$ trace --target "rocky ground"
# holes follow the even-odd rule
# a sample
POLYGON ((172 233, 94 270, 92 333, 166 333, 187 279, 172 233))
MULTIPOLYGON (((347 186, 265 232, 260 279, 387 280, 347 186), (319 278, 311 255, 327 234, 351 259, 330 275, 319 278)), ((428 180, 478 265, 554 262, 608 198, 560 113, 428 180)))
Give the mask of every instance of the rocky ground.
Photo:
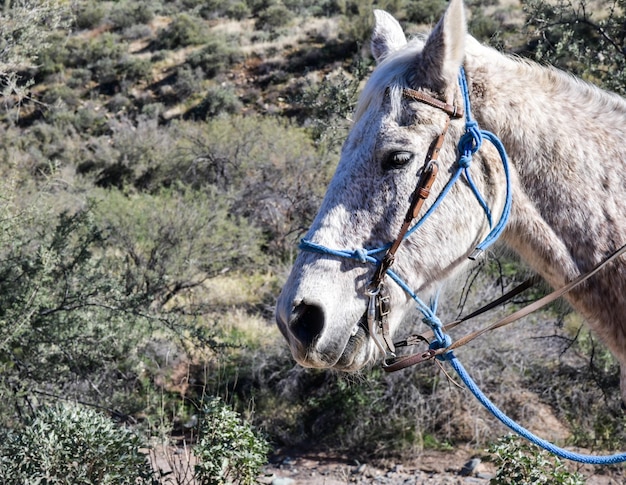
MULTIPOLYGON (((360 484, 403 485, 488 485, 496 472, 494 465, 477 456, 475 450, 461 448, 450 452, 431 451, 423 453, 411 463, 378 462, 364 463, 345 457, 337 458, 318 453, 297 453, 289 454, 282 452, 274 457, 266 468, 260 482, 269 485, 337 485, 360 484)), ((622 469, 594 467, 582 467, 577 470, 585 476, 587 485, 622 485, 626 483, 622 469)))
POLYGON ((291 456, 282 454, 275 457, 265 469, 265 477, 260 481, 273 485, 327 485, 360 484, 412 485, 425 484, 487 484, 494 473, 493 467, 473 458, 469 450, 460 450, 456 452, 445 453, 439 452, 426 453, 420 456, 419 462, 410 465, 390 462, 362 463, 355 459, 330 457, 319 454, 302 454, 291 456))

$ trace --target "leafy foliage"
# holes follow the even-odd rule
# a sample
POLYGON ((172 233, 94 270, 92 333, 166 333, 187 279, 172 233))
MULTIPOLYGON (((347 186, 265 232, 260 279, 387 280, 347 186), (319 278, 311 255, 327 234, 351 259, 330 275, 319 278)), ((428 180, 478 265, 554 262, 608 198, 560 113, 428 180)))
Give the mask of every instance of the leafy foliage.
POLYGON ((621 0, 604 0, 592 3, 585 0, 561 0, 555 3, 538 0, 524 0, 524 5, 530 34, 535 41, 531 45, 535 57, 539 60, 550 63, 579 75, 586 79, 603 85, 607 88, 622 94, 626 93, 626 34, 623 26, 626 21, 626 4, 621 0))
POLYGON ((577 472, 569 472, 560 460, 544 451, 530 445, 521 438, 512 435, 508 435, 497 442, 489 450, 494 456, 494 461, 498 468, 495 477, 490 480, 490 485, 507 485, 511 483, 518 483, 577 485, 583 485, 586 480, 577 472))
POLYGON ((74 213, 45 211, 39 209, 20 209, 14 201, 4 199, 2 223, 2 250, 0 254, 0 285, 2 289, 0 308, 0 364, 3 368, 0 390, 6 402, 11 402, 19 410, 21 404, 28 405, 30 393, 39 392, 87 395, 90 384, 100 381, 98 393, 133 385, 132 380, 110 378, 118 373, 117 366, 123 362, 128 365, 132 362, 134 349, 143 330, 143 319, 136 314, 137 306, 124 298, 123 288, 116 277, 102 262, 102 233, 95 225, 92 213, 88 207, 74 213), (123 332, 126 339, 115 338, 123 332))
POLYGON ((253 430, 249 424, 242 420, 240 416, 218 398, 211 398, 204 405, 199 423, 200 435, 194 450, 199 463, 195 466, 195 475, 201 484, 219 485, 234 482, 249 485, 256 483, 256 479, 261 467, 266 461, 269 450, 269 444, 263 436, 253 430))
POLYGON ((139 450, 144 444, 138 435, 116 424, 106 417, 91 409, 74 404, 61 404, 38 409, 33 418, 26 421, 23 426, 16 430, 4 432, 0 444, 0 478, 4 484, 13 485, 28 483, 44 483, 50 485, 72 484, 77 485, 128 485, 156 483, 146 457, 139 450))

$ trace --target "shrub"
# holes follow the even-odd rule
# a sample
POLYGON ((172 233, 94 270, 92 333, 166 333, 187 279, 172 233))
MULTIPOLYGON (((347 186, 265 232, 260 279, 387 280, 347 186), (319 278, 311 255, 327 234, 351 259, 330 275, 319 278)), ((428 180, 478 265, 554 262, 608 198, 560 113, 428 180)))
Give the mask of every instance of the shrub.
POLYGON ((105 9, 101 2, 94 0, 89 0, 80 4, 77 9, 75 21, 76 26, 80 29, 88 29, 97 27, 102 21, 105 15, 105 9))
POLYGON ((421 0, 414 2, 409 2, 406 7, 407 20, 420 24, 434 24, 442 15, 445 10, 447 3, 443 0, 421 0))
POLYGON ((182 176, 182 181, 194 187, 210 184, 234 199, 231 208, 234 214, 254 222, 257 227, 263 228, 269 246, 265 248, 271 255, 280 256, 309 225, 317 208, 331 169, 328 159, 318 153, 305 130, 275 118, 256 116, 223 116, 211 120, 205 124, 186 124, 182 130, 175 170, 182 176), (307 197, 300 196, 304 192, 308 193, 307 197))
POLYGON ((240 21, 250 16, 251 12, 250 8, 249 8, 245 2, 241 1, 237 1, 230 4, 229 5, 226 10, 226 15, 230 18, 240 21))
POLYGON ((243 55, 239 49, 233 46, 233 42, 223 36, 213 35, 206 41, 205 47, 191 54, 188 58, 187 62, 193 68, 200 68, 208 78, 213 77, 226 68, 234 64, 243 60, 243 55))
POLYGON ((108 19, 111 23, 114 30, 124 30, 137 24, 148 24, 154 17, 154 12, 151 3, 146 1, 123 0, 114 4, 108 15, 108 19))
POLYGON ((39 408, 22 429, 6 432, 0 441, 0 477, 5 485, 18 485, 29 483, 88 485, 131 485, 157 483, 151 479, 152 473, 146 456, 139 451, 143 444, 141 439, 134 433, 113 423, 110 419, 91 409, 73 404, 62 404, 55 406, 39 408))
POLYGON ((145 81, 150 80, 152 72, 152 66, 149 60, 135 57, 129 54, 124 54, 120 59, 116 66, 116 76, 118 81, 134 83, 140 81, 145 81))
POLYGON ((136 364, 135 347, 148 331, 137 309, 145 309, 146 303, 124 294, 120 275, 113 272, 102 257, 103 234, 93 221, 93 213, 87 208, 78 211, 57 213, 50 206, 60 204, 57 196, 39 200, 22 190, 19 199, 4 185, 4 201, 2 214, 0 264, 0 395, 11 404, 0 408, 3 414, 15 409, 28 408, 31 401, 30 394, 44 387, 48 393, 99 400, 102 405, 116 405, 108 401, 119 388, 135 389, 133 369, 136 364), (26 209, 21 209, 18 204, 24 200, 31 205, 26 209), (97 390, 88 384, 98 382, 97 390))
POLYGON ((201 68, 193 68, 188 65, 183 65, 176 70, 175 79, 173 86, 173 93, 176 98, 181 101, 201 91, 202 90, 203 78, 204 73, 201 68))
POLYGON ((281 3, 277 3, 269 6, 258 14, 255 26, 256 30, 266 30, 275 31, 279 28, 285 26, 291 22, 293 18, 293 14, 286 6, 281 3))
POLYGON ((533 40, 528 44, 529 49, 534 57, 542 62, 547 62, 572 72, 588 80, 602 85, 623 95, 626 91, 626 38, 623 27, 626 19, 623 3, 603 0, 592 4, 586 0, 553 3, 540 0, 524 0, 522 3, 526 16, 527 35, 533 40))
POLYGON ((206 95, 199 105, 192 110, 191 115, 195 118, 204 120, 210 117, 214 117, 223 114, 235 114, 241 111, 243 105, 232 88, 217 86, 209 89, 206 95))
MULTIPOLYGON (((116 191, 102 191, 97 217, 109 228, 108 240, 116 255, 108 260, 107 264, 111 271, 124 275, 125 290, 128 295, 151 302, 152 308, 160 309, 167 304, 168 311, 176 311, 175 298, 179 293, 201 285, 207 279, 229 269, 246 271, 260 258, 260 247, 263 241, 258 229, 232 214, 231 202, 209 186, 203 191, 194 191, 182 188, 157 191, 153 194, 138 194, 126 196, 116 191)), ((193 312, 190 308, 181 305, 181 311, 193 312)))
POLYGON ((199 13, 203 19, 209 19, 216 18, 222 16, 227 9, 230 3, 229 0, 205 0, 200 7, 199 13))
POLYGON ((218 398, 212 398, 205 403, 199 422, 199 441, 193 449, 198 462, 195 468, 195 475, 200 484, 225 484, 234 482, 246 485, 255 483, 261 467, 265 464, 270 449, 267 440, 257 432, 236 413, 218 398))
POLYGON ((69 9, 70 4, 61 0, 52 0, 44 3, 37 0, 24 0, 19 2, 7 2, 0 13, 0 79, 4 78, 8 72, 29 67, 36 63, 42 50, 54 44, 54 34, 57 29, 69 29, 72 19, 69 9))
POLYGON ((494 461, 498 468, 496 476, 490 480, 490 485, 508 485, 512 483, 519 483, 555 485, 584 485, 585 481, 583 476, 576 472, 569 472, 558 458, 528 443, 521 438, 513 435, 508 435, 500 440, 489 449, 490 453, 494 455, 494 461))
POLYGON ((174 49, 194 45, 203 44, 206 40, 206 35, 204 29, 204 25, 200 20, 185 13, 176 16, 170 24, 170 25, 160 31, 157 35, 158 39, 156 44, 159 49, 174 49))

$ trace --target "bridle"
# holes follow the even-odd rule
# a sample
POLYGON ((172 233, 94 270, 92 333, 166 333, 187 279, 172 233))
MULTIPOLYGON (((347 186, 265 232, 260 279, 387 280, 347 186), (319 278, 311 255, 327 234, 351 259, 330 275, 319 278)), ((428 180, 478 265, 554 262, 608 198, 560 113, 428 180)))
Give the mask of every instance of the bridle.
POLYGON ((448 115, 444 128, 431 145, 426 155, 423 167, 402 225, 395 240, 387 249, 366 289, 366 294, 369 298, 367 316, 368 330, 374 342, 386 357, 395 358, 395 346, 390 336, 390 331, 387 317, 389 313, 389 297, 385 295, 383 281, 385 276, 395 261, 395 255, 410 228, 411 224, 418 216, 425 201, 429 196, 438 172, 437 160, 450 124, 451 119, 463 118, 463 110, 444 102, 424 92, 405 88, 402 92, 403 97, 412 99, 442 110, 448 115), (380 330, 383 341, 378 338, 376 330, 380 330))
POLYGON ((626 245, 622 246, 591 270, 546 296, 485 328, 472 333, 454 342, 446 332, 464 322, 509 300, 534 284, 534 277, 471 314, 444 325, 436 315, 437 299, 427 306, 392 268, 396 253, 402 242, 415 232, 434 211, 462 174, 486 214, 491 231, 468 257, 474 259, 499 238, 510 215, 511 201, 511 187, 508 157, 501 141, 492 133, 478 128, 476 121, 472 118, 467 83, 462 67, 459 76, 459 84, 464 102, 464 109, 440 100, 427 93, 406 88, 402 89, 402 96, 442 110, 448 115, 444 128, 434 141, 426 155, 424 164, 402 225, 394 241, 381 248, 349 250, 335 250, 303 238, 299 246, 302 250, 355 260, 376 265, 376 270, 365 290, 368 301, 366 315, 369 334, 384 356, 383 369, 392 372, 435 358, 445 359, 447 355, 452 356, 452 351, 490 330, 509 324, 557 299, 595 274, 602 268, 626 252, 626 245), (505 203, 499 221, 493 226, 490 210, 474 183, 468 170, 472 160, 472 155, 479 150, 485 138, 498 150, 502 162, 506 183, 505 203), (423 316, 423 321, 430 327, 430 331, 420 335, 414 335, 394 343, 391 338, 388 317, 390 310, 390 300, 385 291, 384 280, 387 276, 400 286, 416 303, 423 316), (465 131, 458 143, 459 156, 453 174, 428 210, 417 220, 425 200, 429 197, 438 170, 437 159, 452 119, 456 119, 465 117, 465 131), (413 345, 425 341, 429 346, 428 351, 399 356, 395 354, 396 347, 413 345))
POLYGON ((453 342, 446 332, 457 325, 502 303, 530 286, 533 281, 527 281, 496 300, 467 316, 444 326, 436 315, 436 298, 430 306, 426 305, 391 268, 396 252, 402 241, 411 235, 436 208, 462 173, 487 216, 491 231, 469 256, 472 260, 497 239, 503 230, 509 217, 511 204, 511 189, 507 154, 501 142, 493 133, 479 129, 477 124, 471 117, 468 91, 464 73, 462 68, 458 79, 464 99, 466 130, 458 144, 460 156, 457 161, 457 169, 433 203, 420 219, 410 227, 417 217, 437 174, 436 160, 451 119, 462 116, 460 110, 423 92, 406 89, 402 92, 403 96, 441 109, 449 115, 446 126, 429 151, 401 229, 393 243, 376 249, 337 250, 302 239, 300 249, 377 265, 372 279, 365 290, 369 300, 367 312, 368 327, 371 337, 384 354, 383 369, 390 372, 436 358, 448 361, 462 381, 483 406, 505 425, 534 444, 560 457, 586 464, 602 465, 626 462, 626 453, 603 456, 589 455, 568 451, 540 438, 510 418, 485 396, 454 354, 453 350, 487 332, 511 323, 559 298, 592 276, 626 252, 626 244, 619 248, 588 272, 542 298, 490 325, 453 342), (505 204, 499 222, 492 226, 490 211, 473 182, 468 170, 472 155, 480 148, 483 139, 488 139, 500 154, 507 184, 505 204), (422 335, 415 335, 394 344, 391 340, 387 320, 389 309, 389 299, 383 292, 385 275, 389 277, 411 296, 424 316, 423 321, 430 326, 430 332, 422 335), (428 351, 396 357, 394 347, 410 345, 424 341, 430 344, 428 351), (377 334, 379 330, 382 335, 382 342, 377 334))
POLYGON ((459 84, 463 98, 463 107, 440 100, 425 92, 406 88, 402 89, 402 97, 420 102, 441 110, 448 116, 443 130, 432 143, 427 154, 408 209, 398 234, 393 242, 383 247, 371 249, 339 250, 331 248, 303 239, 300 244, 300 249, 344 258, 354 259, 377 266, 371 281, 365 288, 365 293, 368 298, 367 315, 368 331, 373 340, 385 356, 383 366, 389 371, 396 362, 395 345, 390 336, 390 331, 387 317, 389 313, 389 296, 385 293, 384 279, 387 275, 404 290, 417 304, 424 317, 424 321, 430 326, 436 340, 431 346, 437 345, 441 348, 448 346, 451 342, 450 338, 442 332, 443 326, 436 315, 436 302, 430 305, 425 304, 400 276, 391 269, 394 262, 396 253, 403 240, 411 236, 436 209, 462 174, 486 215, 491 231, 469 256, 473 260, 496 240, 503 230, 510 213, 511 199, 511 190, 507 155, 501 142, 495 135, 479 129, 476 121, 472 118, 467 84, 464 69, 460 69, 459 84), (492 142, 498 150, 503 164, 506 181, 506 195, 504 207, 499 222, 494 226, 489 208, 473 181, 469 172, 473 154, 479 150, 485 138, 492 142), (432 186, 438 173, 437 160, 445 139, 451 120, 465 117, 465 132, 458 142, 459 155, 456 165, 456 169, 433 203, 420 219, 417 219, 425 200, 429 197, 432 186))

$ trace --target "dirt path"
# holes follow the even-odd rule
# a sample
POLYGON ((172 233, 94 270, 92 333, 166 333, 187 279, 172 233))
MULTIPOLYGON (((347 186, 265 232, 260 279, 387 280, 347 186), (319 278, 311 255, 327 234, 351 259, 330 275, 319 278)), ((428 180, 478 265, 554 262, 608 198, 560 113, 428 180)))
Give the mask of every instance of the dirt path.
POLYGON ((274 485, 313 485, 378 484, 397 485, 440 484, 444 485, 461 484, 487 484, 494 472, 493 468, 481 462, 465 475, 464 467, 473 457, 470 450, 459 450, 452 452, 429 452, 421 455, 418 463, 411 464, 388 462, 360 462, 356 459, 331 457, 320 454, 297 453, 290 455, 283 452, 272 459, 270 465, 266 466, 263 483, 274 485))
MULTIPOLYGON (((260 482, 269 485, 332 485, 361 484, 403 485, 488 485, 495 472, 494 465, 477 458, 474 450, 461 448, 450 452, 425 452, 411 464, 376 462, 369 463, 343 457, 333 457, 320 453, 288 453, 283 451, 272 459, 269 465, 265 467, 265 475, 260 482)), ((626 474, 623 468, 582 467, 577 470, 585 476, 587 485, 626 485, 626 474)))

